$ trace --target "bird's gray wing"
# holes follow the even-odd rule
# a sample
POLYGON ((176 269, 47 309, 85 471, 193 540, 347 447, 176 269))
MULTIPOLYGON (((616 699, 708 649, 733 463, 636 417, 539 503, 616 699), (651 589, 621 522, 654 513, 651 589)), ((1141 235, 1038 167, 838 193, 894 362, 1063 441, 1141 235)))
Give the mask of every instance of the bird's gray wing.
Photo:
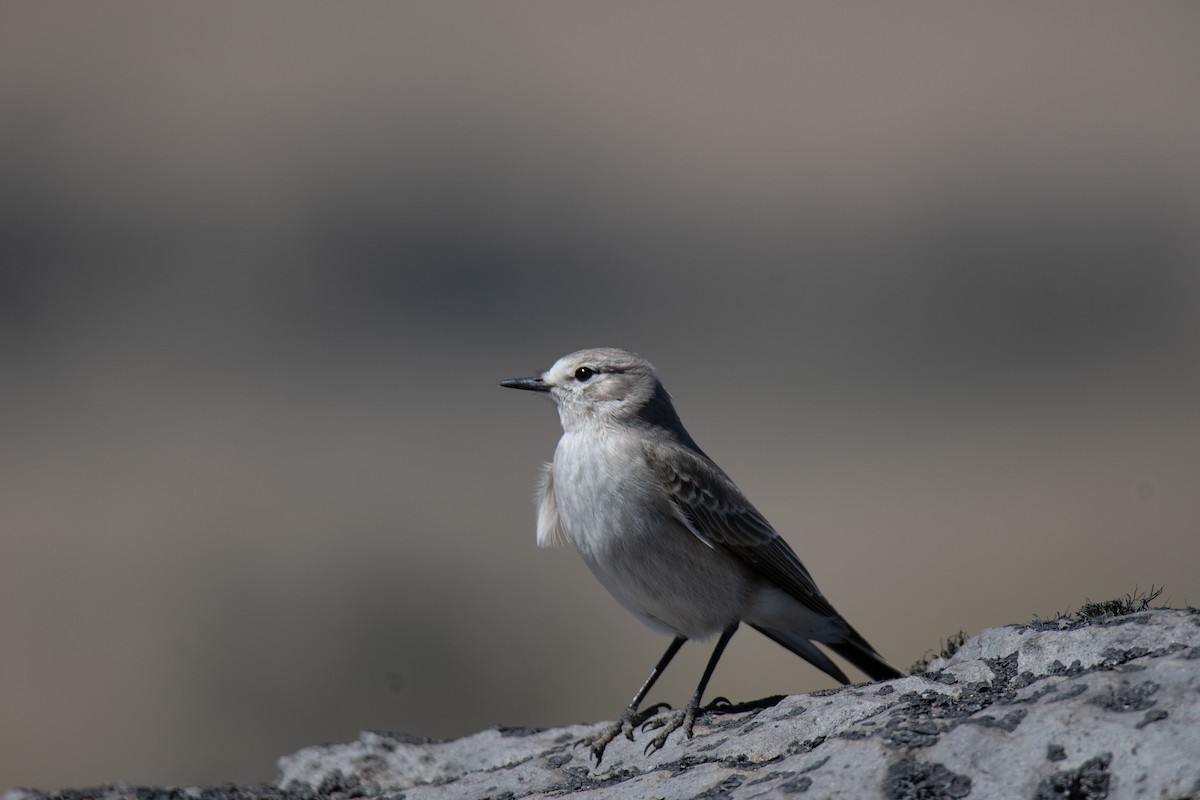
POLYGON ((707 544, 735 555, 813 611, 826 616, 838 614, 820 592, 808 571, 791 548, 744 496, 728 476, 708 458, 690 449, 671 443, 655 443, 644 446, 647 462, 659 476, 677 514, 691 532, 707 544))

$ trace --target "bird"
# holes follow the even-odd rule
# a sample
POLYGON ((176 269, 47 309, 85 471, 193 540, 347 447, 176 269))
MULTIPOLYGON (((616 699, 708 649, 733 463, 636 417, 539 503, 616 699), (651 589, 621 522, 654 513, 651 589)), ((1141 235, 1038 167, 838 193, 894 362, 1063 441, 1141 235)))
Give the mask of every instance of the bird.
POLYGON ((851 680, 814 642, 819 642, 876 681, 903 677, 830 604, 792 548, 688 433, 654 367, 644 357, 624 349, 605 347, 580 350, 561 357, 541 375, 501 381, 501 387, 548 394, 556 405, 563 432, 551 462, 544 465, 536 491, 538 546, 573 545, 597 580, 626 609, 653 630, 673 637, 669 647, 616 721, 586 741, 598 766, 609 743, 621 733, 631 740, 639 724, 659 732, 645 747, 645 754, 662 749, 671 733, 681 728, 690 740, 704 691, 728 643, 743 621, 843 684, 851 680), (656 716, 663 703, 639 710, 647 694, 684 643, 719 637, 696 690, 684 708, 656 716))

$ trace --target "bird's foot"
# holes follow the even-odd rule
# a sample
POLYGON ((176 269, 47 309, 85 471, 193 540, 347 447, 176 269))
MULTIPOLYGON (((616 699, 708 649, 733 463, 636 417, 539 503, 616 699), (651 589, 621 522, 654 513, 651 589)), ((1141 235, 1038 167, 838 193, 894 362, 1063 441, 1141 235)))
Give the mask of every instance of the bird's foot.
POLYGON ((640 711, 632 707, 625 707, 618 720, 595 735, 576 741, 574 746, 587 745, 598 766, 609 743, 621 733, 632 742, 634 738, 634 729, 663 709, 670 710, 669 704, 663 703, 657 703, 640 711))
POLYGON ((643 730, 648 729, 659 731, 658 735, 648 743, 644 749, 644 753, 648 755, 652 752, 659 750, 665 745, 670 734, 682 727, 688 739, 693 738, 693 729, 697 713, 697 706, 690 702, 684 709, 666 714, 649 721, 643 726, 643 730))

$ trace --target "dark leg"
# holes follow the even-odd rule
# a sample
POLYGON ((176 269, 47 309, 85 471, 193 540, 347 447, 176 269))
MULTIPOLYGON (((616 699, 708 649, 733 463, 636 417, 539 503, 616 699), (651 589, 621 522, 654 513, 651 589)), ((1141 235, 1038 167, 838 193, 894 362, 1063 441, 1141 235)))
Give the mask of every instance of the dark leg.
MULTIPOLYGON (((645 718, 646 714, 639 714, 638 709, 647 694, 687 639, 677 636, 671 643, 631 701, 623 711, 616 723, 590 739, 583 741, 590 745, 591 754, 595 757, 598 766, 606 747, 619 733, 623 733, 628 739, 633 740, 633 729, 645 718)), ((656 705, 647 712, 652 713, 660 707, 656 705)))
POLYGON ((695 719, 703 694, 719 660, 728 643, 738 628, 739 622, 735 622, 723 631, 710 658, 699 684, 695 692, 683 711, 675 712, 662 723, 660 733, 646 747, 646 751, 662 749, 670 734, 682 726, 688 738, 692 738, 695 719))
POLYGON ((687 640, 677 636, 673 640, 648 677, 629 704, 628 708, 636 711, 654 684, 687 640))

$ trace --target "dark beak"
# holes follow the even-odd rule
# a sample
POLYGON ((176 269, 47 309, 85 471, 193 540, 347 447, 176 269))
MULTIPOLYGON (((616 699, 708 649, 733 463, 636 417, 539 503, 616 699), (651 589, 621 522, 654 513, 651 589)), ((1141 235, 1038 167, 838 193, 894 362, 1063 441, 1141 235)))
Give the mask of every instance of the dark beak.
POLYGON ((502 381, 499 385, 503 387, 524 390, 542 392, 550 392, 551 386, 540 377, 536 377, 517 378, 502 381))

